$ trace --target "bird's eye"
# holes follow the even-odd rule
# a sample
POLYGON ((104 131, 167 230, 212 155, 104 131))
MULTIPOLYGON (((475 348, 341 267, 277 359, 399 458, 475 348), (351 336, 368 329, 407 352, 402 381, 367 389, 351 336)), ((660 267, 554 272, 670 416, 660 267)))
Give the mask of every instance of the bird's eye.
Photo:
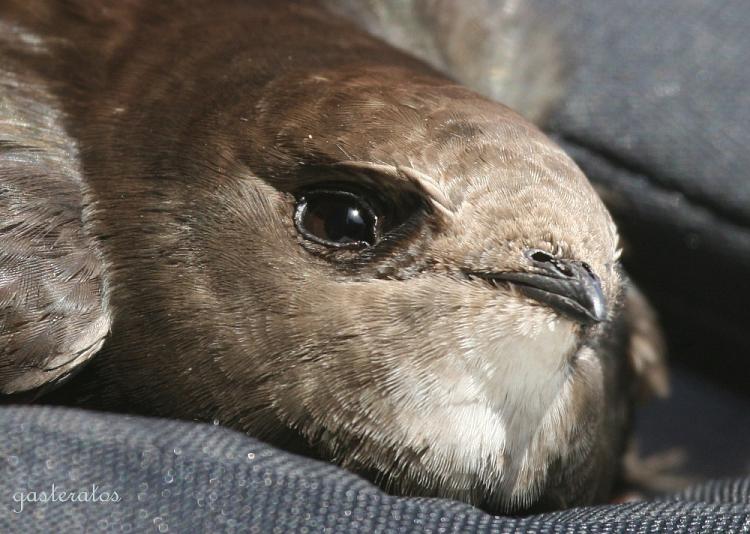
POLYGON ((371 206, 362 198, 352 193, 341 191, 318 191, 307 194, 297 202, 295 214, 295 223, 299 232, 308 239, 328 246, 335 247, 359 248, 374 245, 378 239, 379 229, 378 218, 371 206))

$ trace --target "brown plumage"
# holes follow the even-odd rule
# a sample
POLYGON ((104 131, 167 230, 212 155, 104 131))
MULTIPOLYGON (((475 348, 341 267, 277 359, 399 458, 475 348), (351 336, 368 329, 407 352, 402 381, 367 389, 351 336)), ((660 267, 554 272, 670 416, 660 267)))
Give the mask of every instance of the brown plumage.
POLYGON ((628 293, 617 260, 617 233, 608 213, 576 165, 531 124, 510 110, 476 94, 310 2, 49 2, 6 2, 0 12, 3 67, 0 127, 0 391, 19 395, 84 369, 50 398, 92 407, 220 422, 279 445, 333 460, 400 493, 454 497, 498 511, 559 507, 605 499, 618 472, 634 384, 629 344, 643 352, 651 324, 628 319, 628 293))

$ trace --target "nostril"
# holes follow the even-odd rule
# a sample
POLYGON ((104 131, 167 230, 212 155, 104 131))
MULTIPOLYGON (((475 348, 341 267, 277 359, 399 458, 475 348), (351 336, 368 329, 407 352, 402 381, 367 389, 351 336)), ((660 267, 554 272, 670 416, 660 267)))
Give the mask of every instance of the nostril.
POLYGON ((540 250, 530 252, 529 257, 533 260, 537 262, 544 263, 553 262, 554 258, 553 256, 540 250))
POLYGON ((593 270, 589 264, 585 262, 581 262, 581 265, 591 277, 595 277, 593 270))
POLYGON ((561 260, 550 254, 541 250, 533 249, 526 253, 529 258, 541 267, 548 270, 553 270, 567 277, 573 277, 575 273, 566 260, 561 260))

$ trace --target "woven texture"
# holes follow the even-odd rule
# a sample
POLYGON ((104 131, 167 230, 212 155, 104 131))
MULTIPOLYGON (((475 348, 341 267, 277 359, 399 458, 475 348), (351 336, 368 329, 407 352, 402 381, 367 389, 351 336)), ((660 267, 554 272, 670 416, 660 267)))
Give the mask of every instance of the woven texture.
POLYGON ((619 532, 637 533, 658 532, 750 532, 750 480, 716 482, 659 501, 578 509, 524 518, 493 517, 464 504, 435 499, 413 499, 388 496, 364 480, 333 466, 281 452, 239 433, 209 425, 78 411, 69 409, 41 406, 0 408, 0 462, 4 474, 0 488, 0 532, 261 532, 579 532, 584 528, 590 533, 619 532), (57 493, 91 491, 96 484, 96 502, 39 502, 42 492, 50 492, 53 483, 57 493), (120 502, 112 502, 112 492, 116 492, 120 502), (37 503, 31 500, 31 492, 36 492, 37 503), (106 491, 110 500, 101 502, 106 491))

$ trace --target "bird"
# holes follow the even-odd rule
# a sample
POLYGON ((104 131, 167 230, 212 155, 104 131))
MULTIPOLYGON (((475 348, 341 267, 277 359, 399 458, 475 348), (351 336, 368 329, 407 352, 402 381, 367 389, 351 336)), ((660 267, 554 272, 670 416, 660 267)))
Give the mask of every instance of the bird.
POLYGON ((664 374, 658 327, 648 304, 621 268, 618 231, 604 204, 576 164, 534 124, 502 104, 458 83, 439 69, 365 31, 345 16, 317 2, 221 1, 116 2, 13 0, 0 6, 0 54, 4 81, 0 87, 0 390, 6 402, 48 402, 156 416, 216 422, 279 446, 338 464, 396 494, 456 498, 495 513, 523 513, 605 501, 619 476, 634 400, 641 390, 659 390, 664 374))

